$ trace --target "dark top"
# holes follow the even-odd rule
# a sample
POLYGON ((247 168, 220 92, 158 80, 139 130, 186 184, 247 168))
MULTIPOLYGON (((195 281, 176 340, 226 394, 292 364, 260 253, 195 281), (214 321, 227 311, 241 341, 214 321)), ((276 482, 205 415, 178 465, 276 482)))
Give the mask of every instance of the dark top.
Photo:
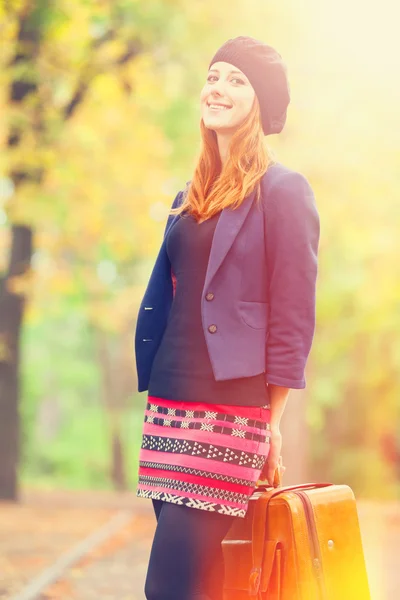
POLYGON ((166 238, 166 248, 173 272, 177 280, 175 293, 166 328, 152 365, 148 391, 149 395, 165 398, 171 400, 201 402, 218 404, 262 406, 269 403, 265 372, 255 376, 216 381, 214 377, 208 353, 201 320, 201 299, 213 236, 220 212, 199 224, 192 215, 184 214, 169 231, 166 238))

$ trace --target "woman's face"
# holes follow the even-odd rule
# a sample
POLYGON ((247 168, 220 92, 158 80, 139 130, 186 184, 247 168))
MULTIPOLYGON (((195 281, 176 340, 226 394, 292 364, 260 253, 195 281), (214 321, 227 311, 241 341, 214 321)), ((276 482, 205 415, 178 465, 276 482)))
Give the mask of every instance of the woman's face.
POLYGON ((250 112, 255 98, 255 93, 254 89, 243 72, 233 65, 229 63, 220 61, 213 64, 207 74, 207 80, 201 92, 200 98, 201 108, 201 116, 206 127, 215 131, 223 133, 232 132, 237 129, 250 112), (210 104, 217 104, 226 106, 229 108, 219 107, 210 107, 210 104))

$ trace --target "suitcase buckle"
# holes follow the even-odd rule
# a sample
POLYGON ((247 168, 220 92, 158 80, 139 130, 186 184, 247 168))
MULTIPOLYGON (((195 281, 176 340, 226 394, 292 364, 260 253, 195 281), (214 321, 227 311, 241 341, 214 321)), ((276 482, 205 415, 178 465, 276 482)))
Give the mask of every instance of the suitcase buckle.
POLYGON ((260 585, 261 579, 261 568, 257 567, 253 567, 250 573, 249 584, 249 594, 252 596, 256 596, 258 593, 260 585))

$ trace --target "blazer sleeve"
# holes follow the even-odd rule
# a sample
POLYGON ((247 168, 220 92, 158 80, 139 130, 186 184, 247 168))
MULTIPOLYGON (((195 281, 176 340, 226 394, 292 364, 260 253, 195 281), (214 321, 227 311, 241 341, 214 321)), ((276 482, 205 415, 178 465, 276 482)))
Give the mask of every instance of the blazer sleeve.
POLYGON ((280 177, 270 189, 264 215, 265 220, 267 264, 268 272, 269 321, 266 344, 266 382, 288 388, 301 389, 306 387, 304 371, 314 336, 316 316, 316 298, 317 262, 320 228, 320 222, 313 192, 306 178, 299 173, 293 171, 280 177))

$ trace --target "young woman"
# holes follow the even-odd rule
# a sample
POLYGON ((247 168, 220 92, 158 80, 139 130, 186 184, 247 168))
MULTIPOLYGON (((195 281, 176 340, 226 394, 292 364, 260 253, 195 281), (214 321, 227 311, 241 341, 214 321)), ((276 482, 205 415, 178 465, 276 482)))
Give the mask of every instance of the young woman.
POLYGON ((282 131, 290 98, 286 68, 278 51, 251 37, 241 36, 227 41, 214 55, 200 96, 202 149, 192 180, 175 196, 163 239, 138 315, 135 344, 139 391, 149 390, 139 460, 138 496, 152 499, 157 521, 145 586, 147 600, 222 600, 224 569, 221 543, 235 518, 244 518, 250 497, 258 480, 265 477, 272 486, 275 470, 281 462, 280 420, 291 388, 305 388, 304 371, 314 335, 319 219, 313 192, 304 176, 273 160, 265 144, 265 136, 282 131))

